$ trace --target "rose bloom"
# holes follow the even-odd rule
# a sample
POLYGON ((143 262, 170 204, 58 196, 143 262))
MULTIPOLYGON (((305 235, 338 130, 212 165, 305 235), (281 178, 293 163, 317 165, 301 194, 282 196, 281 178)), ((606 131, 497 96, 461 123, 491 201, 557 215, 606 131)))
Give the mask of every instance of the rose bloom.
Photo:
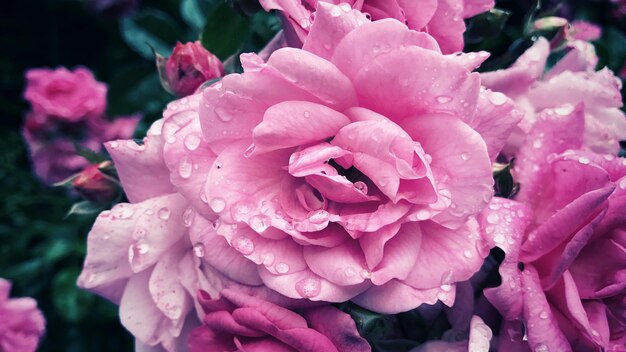
POLYGON ((183 44, 177 43, 171 55, 167 60, 164 68, 159 68, 164 76, 166 87, 175 95, 182 97, 193 94, 200 85, 209 80, 223 76, 224 72, 223 66, 220 60, 214 55, 203 47, 199 41, 183 44))
POLYGON ((0 278, 0 351, 31 352, 35 351, 45 330, 45 320, 41 312, 37 307, 37 302, 31 298, 9 298, 11 283, 4 279, 0 278))
MULTIPOLYGON (((361 12, 321 2, 303 49, 284 48, 274 52, 266 64, 252 53, 241 57, 245 73, 229 75, 200 94, 171 105, 166 114, 177 115, 163 130, 165 142, 163 154, 173 184, 201 216, 215 224, 214 232, 203 235, 208 239, 223 237, 245 262, 230 263, 231 258, 211 257, 212 265, 228 276, 250 270, 251 263, 264 285, 288 297, 334 302, 353 301, 376 312, 395 313, 440 300, 449 305, 454 301, 454 282, 467 279, 479 268, 488 252, 474 218, 493 197, 491 163, 520 117, 506 96, 480 88, 479 74, 469 72, 487 56, 477 53, 455 56, 442 56, 435 40, 427 34, 408 30, 404 24, 392 19, 371 22, 361 12), (191 107, 193 99, 201 99, 198 111, 191 107)), ((145 181, 135 182, 131 193, 147 187, 145 181)), ((211 247, 202 236, 191 243, 211 247)))
POLYGON ((624 213, 626 197, 626 162, 611 155, 602 155, 582 151, 585 120, 582 104, 566 113, 558 108, 542 112, 522 147, 514 169, 514 176, 521 185, 517 201, 494 199, 481 218, 481 226, 496 245, 504 250, 506 257, 500 268, 503 283, 499 287, 486 290, 485 295, 504 317, 499 339, 501 351, 522 351, 530 348, 536 351, 613 351, 623 347, 626 342, 626 322, 624 318, 626 285, 626 225, 624 213))
POLYGON ((26 72, 27 85, 23 96, 31 105, 34 113, 50 116, 56 119, 71 122, 97 117, 103 114, 106 107, 106 96, 107 88, 105 84, 96 81, 92 73, 86 68, 77 68, 72 71, 62 67, 54 70, 46 69, 32 69, 26 72))
POLYGON ((33 69, 26 73, 27 85, 24 95, 25 99, 31 103, 32 110, 26 115, 23 131, 23 135, 29 150, 36 174, 47 184, 52 184, 66 179, 89 165, 89 161, 76 154, 74 143, 97 152, 102 149, 101 143, 113 139, 131 137, 141 117, 137 115, 118 117, 109 122, 103 115, 106 104, 106 85, 96 81, 90 71, 84 68, 77 68, 73 72, 61 67, 55 70, 47 69, 33 69))
MULTIPOLYGON (((463 34, 466 28, 463 19, 468 18, 489 10, 494 6, 494 0, 423 0, 419 1, 405 0, 350 0, 346 1, 328 0, 322 0, 327 3, 338 4, 344 9, 356 9, 366 13, 368 17, 374 20, 389 18, 396 19, 404 23, 411 29, 428 33, 437 40, 441 49, 446 54, 463 50, 463 34)), ((289 42, 292 46, 301 47, 311 29, 311 25, 314 20, 313 14, 318 0, 289 0, 285 1, 269 0, 259 0, 265 11, 276 10, 281 11, 285 28, 285 32, 289 42)))
POLYGON ((203 319, 204 325, 193 330, 189 339, 190 352, 237 351, 283 351, 314 352, 318 351, 339 352, 367 352, 372 351, 366 340, 359 336, 354 322, 349 315, 330 305, 301 309, 293 311, 256 297, 230 290, 223 290, 219 300, 214 300, 205 292, 199 291, 199 302, 206 314, 203 319))
POLYGON ((529 130, 545 109, 560 108, 567 110, 580 103, 584 103, 585 126, 583 148, 594 152, 615 154, 620 150, 619 141, 626 139, 626 117, 620 109, 622 102, 620 91, 622 82, 607 68, 594 72, 598 59, 592 45, 583 41, 575 41, 570 44, 567 54, 545 73, 547 58, 550 53, 549 43, 543 38, 539 38, 536 43, 523 54, 510 68, 481 74, 482 83, 492 90, 502 92, 514 100, 525 111, 525 115, 505 149, 505 153, 510 157, 516 153, 529 130))

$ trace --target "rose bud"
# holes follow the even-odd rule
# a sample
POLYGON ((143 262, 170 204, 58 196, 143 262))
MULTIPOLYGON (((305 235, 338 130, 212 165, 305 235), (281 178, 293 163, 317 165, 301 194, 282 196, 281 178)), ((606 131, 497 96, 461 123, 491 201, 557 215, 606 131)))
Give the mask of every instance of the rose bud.
POLYGON ((105 203, 113 200, 119 195, 119 189, 118 182, 112 177, 102 172, 103 169, 112 167, 112 163, 109 161, 105 161, 100 163, 91 165, 78 174, 72 181, 72 187, 88 200, 99 203, 105 203))
POLYGON ((177 43, 170 57, 166 60, 158 55, 156 55, 157 65, 164 88, 174 95, 181 97, 193 94, 200 85, 209 80, 220 77, 224 75, 224 69, 220 60, 210 52, 205 49, 199 41, 183 44, 177 43))

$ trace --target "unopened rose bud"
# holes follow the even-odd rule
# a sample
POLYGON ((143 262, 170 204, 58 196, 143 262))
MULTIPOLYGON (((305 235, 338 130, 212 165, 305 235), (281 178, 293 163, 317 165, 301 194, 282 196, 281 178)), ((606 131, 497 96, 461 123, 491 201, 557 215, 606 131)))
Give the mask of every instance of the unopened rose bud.
POLYGON ((200 85, 209 80, 223 76, 224 72, 223 66, 220 60, 214 55, 203 47, 199 41, 183 44, 177 43, 171 55, 167 60, 157 55, 157 65, 161 78, 162 83, 169 92, 177 96, 182 97, 193 94, 200 85))
POLYGON ((72 181, 72 185, 76 191, 88 200, 99 203, 105 203, 113 200, 119 195, 119 186, 115 179, 108 175, 104 174, 101 170, 112 167, 112 163, 109 161, 105 161, 100 163, 91 165, 78 174, 72 181))
POLYGON ((558 29, 564 27, 568 25, 568 20, 564 18, 553 16, 548 16, 550 17, 545 17, 538 19, 534 21, 533 26, 535 30, 551 30, 558 29))

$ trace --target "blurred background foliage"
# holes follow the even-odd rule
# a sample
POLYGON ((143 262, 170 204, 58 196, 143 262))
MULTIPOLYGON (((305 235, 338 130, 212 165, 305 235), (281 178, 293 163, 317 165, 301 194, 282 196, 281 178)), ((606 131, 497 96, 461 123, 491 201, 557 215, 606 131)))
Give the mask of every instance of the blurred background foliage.
MULTIPOLYGON (((130 12, 121 17, 117 8, 96 11, 93 3, 121 3, 126 0, 26 0, 6 2, 0 15, 0 45, 3 49, 0 62, 0 198, 0 276, 13 281, 13 296, 30 296, 37 299, 47 321, 47 332, 39 351, 132 351, 132 339, 119 323, 116 306, 76 288, 75 283, 85 255, 85 238, 96 215, 65 215, 78 198, 64 189, 46 187, 33 174, 20 131, 28 105, 22 99, 25 70, 36 67, 85 66, 109 86, 107 115, 112 116, 141 112, 145 117, 135 135, 141 137, 151 122, 159 118, 166 104, 173 99, 160 85, 152 50, 168 57, 176 41, 186 42, 200 39, 204 46, 223 60, 228 71, 240 71, 236 53, 260 50, 280 29, 280 22, 276 15, 263 12, 254 0, 144 0, 130 12)), ((607 66, 618 73, 623 67, 626 56, 626 16, 616 10, 616 4, 609 1, 547 1, 542 5, 526 0, 497 0, 497 9, 469 20, 466 36, 466 50, 487 50, 493 54, 481 70, 491 70, 510 65, 530 44, 538 33, 527 30, 531 20, 548 15, 564 16, 569 19, 585 19, 602 27, 604 35, 595 43, 600 59, 599 67, 607 66)), ((388 321, 403 322, 410 312, 390 319, 346 304, 343 308, 358 320, 360 329, 374 339, 384 339, 388 321)), ((378 350, 406 350, 413 344, 405 342, 408 336, 393 336, 400 342, 376 343, 378 350)))

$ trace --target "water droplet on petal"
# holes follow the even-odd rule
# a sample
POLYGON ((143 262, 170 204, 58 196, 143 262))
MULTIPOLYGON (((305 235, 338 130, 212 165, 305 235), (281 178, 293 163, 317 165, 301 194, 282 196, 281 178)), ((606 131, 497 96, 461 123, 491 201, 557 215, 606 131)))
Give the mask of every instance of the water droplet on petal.
POLYGON ((472 252, 469 250, 464 250, 463 254, 464 256, 465 257, 469 259, 472 258, 472 252))
POLYGON ((535 345, 534 349, 534 352, 549 352, 549 350, 548 346, 542 343, 535 345))
POLYGON ((505 237, 501 234, 498 235, 494 237, 494 241, 499 244, 503 244, 505 241, 505 237))
POLYGON ((192 173, 193 167, 192 163, 190 162, 188 158, 185 157, 180 163, 179 166, 179 176, 184 179, 186 179, 190 177, 192 173))
POLYGON ((353 8, 349 5, 351 4, 346 3, 342 3, 338 6, 345 12, 348 12, 353 8))
POLYGON ((247 255, 251 254, 254 250, 254 244, 252 240, 245 236, 241 235, 236 237, 232 240, 232 245, 236 250, 245 255, 247 255))
POLYGON ((309 111, 305 111, 304 110, 303 115, 305 118, 309 118, 310 117, 310 113, 309 111))
POLYGON ((553 110, 558 114, 564 116, 571 114, 573 112, 574 108, 572 105, 564 105, 553 110))
POLYGON ((158 217, 162 220, 166 220, 170 218, 171 212, 167 207, 162 207, 158 212, 158 217))
POLYGON ((196 150, 199 146, 201 142, 201 138, 198 135, 194 134, 190 134, 185 138, 184 143, 185 147, 190 151, 192 151, 196 150))
POLYGON ((275 265, 275 271, 280 274, 285 274, 290 270, 289 265, 283 262, 281 262, 275 265))
POLYGON ((253 154, 256 149, 256 146, 253 144, 251 144, 244 152, 244 154, 243 154, 245 158, 249 158, 253 154))
POLYGON ((543 319, 547 319, 548 317, 548 313, 546 311, 542 311, 539 315, 540 318, 543 319))
POLYGON ((354 183, 354 187, 358 190, 365 194, 369 193, 368 192, 368 188, 367 186, 364 182, 358 181, 354 183))
POLYGON ((171 135, 170 135, 166 137, 166 142, 170 144, 172 144, 176 142, 177 138, 175 136, 171 135))
POLYGON ((466 161, 470 159, 470 154, 466 152, 462 152, 464 153, 461 153, 461 158, 466 161))
POLYGON ((493 92, 489 94, 489 101, 494 105, 498 106, 502 105, 507 102, 507 97, 503 94, 499 92, 493 92))
POLYGON ((205 249, 203 244, 202 243, 198 243, 193 246, 193 250, 194 254, 195 255, 200 258, 204 257, 205 253, 205 249))
POLYGON ((437 102, 441 104, 445 104, 451 101, 452 99, 452 97, 448 96, 440 96, 436 98, 437 102))
POLYGON ((578 161, 580 161, 578 162, 585 165, 590 163, 591 162, 589 158, 585 157, 580 157, 578 161))
POLYGON ((333 17, 337 17, 341 15, 341 9, 339 7, 335 6, 333 6, 330 12, 330 15, 333 17))
POLYGON ((499 216, 497 214, 493 213, 490 213, 487 218, 487 222, 491 224, 497 224, 499 220, 499 216))
POLYGON ((119 147, 119 143, 116 141, 113 141, 109 142, 109 147, 113 149, 115 149, 119 147))
POLYGON ((431 213, 429 210, 425 209, 421 209, 417 211, 416 216, 417 220, 426 220, 430 219, 431 215, 431 213))
POLYGON ((192 225, 193 219, 195 214, 192 208, 188 208, 183 214, 183 218, 184 224, 185 227, 189 227, 192 225))
POLYGON ((316 296, 320 294, 321 288, 321 283, 319 279, 311 278, 307 278, 301 280, 296 283, 296 289, 299 294, 304 298, 311 298, 316 296))
POLYGON ((440 286, 440 289, 446 292, 450 292, 452 290, 452 286, 449 284, 445 284, 440 286))
POLYGON ((533 146, 536 150, 537 149, 541 148, 543 144, 541 140, 539 139, 538 139, 533 142, 533 146))
POLYGON ((262 260, 262 264, 266 266, 270 266, 274 263, 275 257, 272 253, 267 253, 263 256, 262 260))
POLYGON ((252 229, 258 233, 263 233, 270 226, 271 226, 272 221, 270 220, 272 219, 267 216, 263 215, 254 215, 256 216, 252 216, 249 220, 249 224, 252 229))
POLYGON ((318 210, 308 214, 308 221, 314 224, 322 224, 328 221, 330 216, 330 215, 327 211, 323 210, 318 210))
POLYGON ((218 198, 214 198, 210 201, 209 205, 211 208, 215 213, 219 213, 223 211, 225 209, 226 205, 226 201, 222 198, 216 197, 218 198))

